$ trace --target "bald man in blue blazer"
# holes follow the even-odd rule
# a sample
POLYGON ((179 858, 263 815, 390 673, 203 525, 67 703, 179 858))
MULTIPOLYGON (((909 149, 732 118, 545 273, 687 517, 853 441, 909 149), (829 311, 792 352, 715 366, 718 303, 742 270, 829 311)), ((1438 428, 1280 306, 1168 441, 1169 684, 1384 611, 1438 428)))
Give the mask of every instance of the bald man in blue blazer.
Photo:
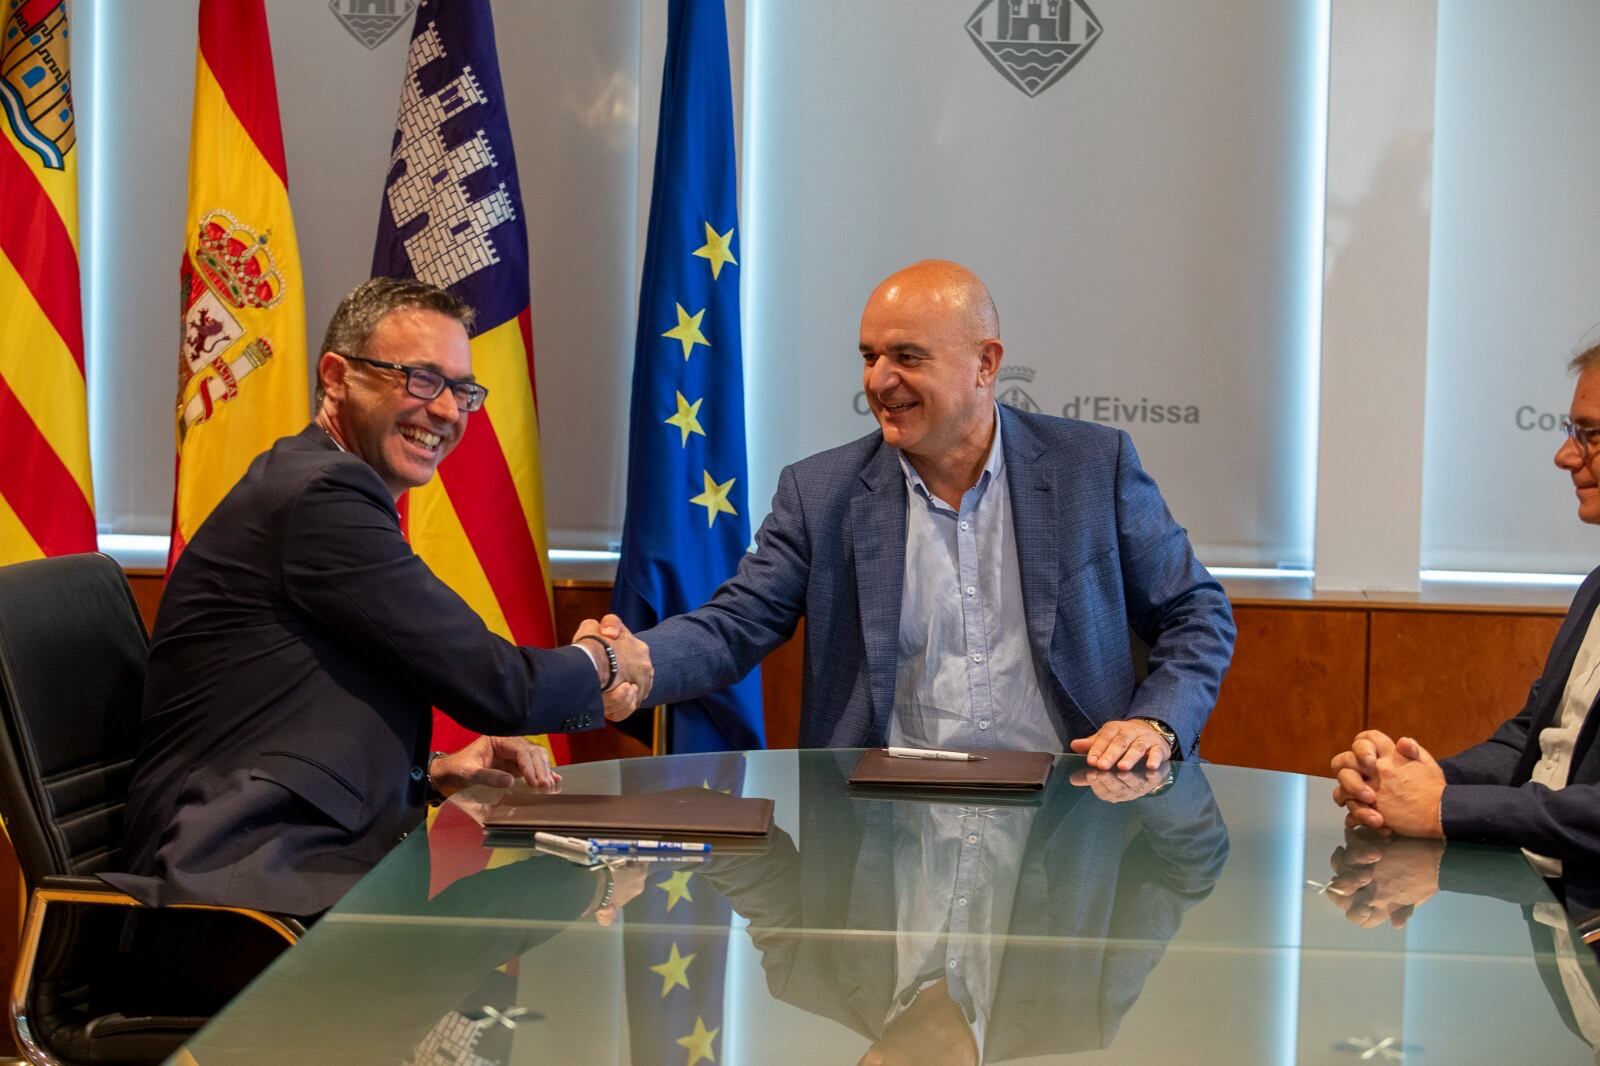
POLYGON ((1227 597, 1200 563, 1124 432, 1100 425, 1018 411, 995 403, 994 384, 1004 352, 993 302, 981 279, 956 263, 924 260, 891 275, 872 293, 860 325, 865 391, 880 430, 785 468, 754 550, 705 606, 638 634, 650 645, 656 673, 651 702, 674 703, 732 684, 806 621, 801 745, 846 747, 904 743, 916 746, 1077 751, 1101 768, 1156 768, 1167 759, 1192 755, 1231 656, 1235 630, 1227 597), (1148 675, 1138 680, 1129 630, 1149 646, 1148 675))

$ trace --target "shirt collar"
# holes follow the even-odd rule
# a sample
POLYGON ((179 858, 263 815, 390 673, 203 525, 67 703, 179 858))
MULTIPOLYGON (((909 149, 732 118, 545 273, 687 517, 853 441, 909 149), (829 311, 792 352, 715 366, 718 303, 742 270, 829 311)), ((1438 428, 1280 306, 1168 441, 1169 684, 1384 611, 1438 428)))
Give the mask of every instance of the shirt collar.
MULTIPOLYGON (((985 465, 976 484, 980 497, 989 485, 1004 473, 1004 454, 1002 444, 1002 420, 998 402, 995 408, 994 434, 985 465)), ((908 488, 931 501, 932 496, 922 479, 903 452, 895 449, 908 488)))

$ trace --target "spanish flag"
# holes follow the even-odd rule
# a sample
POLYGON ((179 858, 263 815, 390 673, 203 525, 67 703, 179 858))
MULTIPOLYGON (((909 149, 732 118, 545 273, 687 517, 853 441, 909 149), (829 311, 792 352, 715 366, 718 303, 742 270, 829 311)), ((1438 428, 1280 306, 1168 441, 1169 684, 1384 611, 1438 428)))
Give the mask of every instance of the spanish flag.
MULTIPOLYGON (((372 274, 415 278, 449 290, 477 309, 471 344, 475 375, 491 391, 484 411, 471 416, 468 430, 431 482, 407 493, 407 530, 411 543, 430 568, 474 608, 492 631, 520 645, 550 647, 555 635, 548 574, 533 358, 527 237, 489 6, 486 0, 422 0, 411 39, 391 163, 380 214, 372 274)), ((436 711, 433 746, 452 751, 474 736, 436 711)), ((565 737, 542 738, 557 763, 569 761, 565 737)))
POLYGON ((0 35, 0 96, 5 134, 0 147, 0 319, 6 332, 0 346, 0 421, 6 436, 4 461, 0 461, 0 565, 52 555, 96 550, 90 469, 78 252, 75 122, 70 89, 68 22, 63 0, 8 0, 0 35))
POLYGON ((263 0, 201 0, 184 253, 181 266, 182 324, 176 416, 178 459, 169 571, 196 530, 254 459, 277 439, 301 430, 310 416, 300 256, 291 215, 272 59, 263 0))

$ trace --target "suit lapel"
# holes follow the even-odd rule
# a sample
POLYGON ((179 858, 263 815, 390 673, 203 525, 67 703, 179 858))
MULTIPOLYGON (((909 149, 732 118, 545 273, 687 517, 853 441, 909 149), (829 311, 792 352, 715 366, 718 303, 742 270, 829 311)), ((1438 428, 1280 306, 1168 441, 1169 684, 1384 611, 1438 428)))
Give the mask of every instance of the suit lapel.
POLYGON ((893 449, 882 445, 861 474, 866 489, 851 501, 850 511, 861 628, 864 638, 872 701, 872 743, 880 743, 887 735, 888 720, 893 706, 900 616, 905 566, 906 502, 904 477, 893 449))
POLYGON ((1055 472, 1039 460, 1045 448, 1025 423, 1002 405, 999 409, 1003 424, 1002 440, 1023 599, 1031 648, 1036 662, 1046 666, 1057 613, 1056 594, 1059 580, 1058 519, 1055 503, 1056 491, 1055 472))

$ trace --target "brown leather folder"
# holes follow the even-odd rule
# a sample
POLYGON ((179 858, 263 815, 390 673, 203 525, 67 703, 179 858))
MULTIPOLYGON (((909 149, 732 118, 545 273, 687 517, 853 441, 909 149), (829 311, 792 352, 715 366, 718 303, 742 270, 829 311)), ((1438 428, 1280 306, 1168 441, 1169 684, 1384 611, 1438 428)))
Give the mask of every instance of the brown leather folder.
POLYGON ((550 794, 523 788, 510 790, 488 811, 484 826, 491 831, 521 830, 620 837, 701 838, 755 838, 767 835, 773 820, 773 803, 771 799, 735 797, 703 788, 684 788, 632 795, 550 794))
POLYGON ((979 749, 970 750, 970 754, 985 756, 981 761, 951 761, 892 757, 884 749, 872 749, 864 754, 849 778, 849 785, 913 790, 996 791, 1042 791, 1054 764, 1055 755, 1049 752, 979 749))

